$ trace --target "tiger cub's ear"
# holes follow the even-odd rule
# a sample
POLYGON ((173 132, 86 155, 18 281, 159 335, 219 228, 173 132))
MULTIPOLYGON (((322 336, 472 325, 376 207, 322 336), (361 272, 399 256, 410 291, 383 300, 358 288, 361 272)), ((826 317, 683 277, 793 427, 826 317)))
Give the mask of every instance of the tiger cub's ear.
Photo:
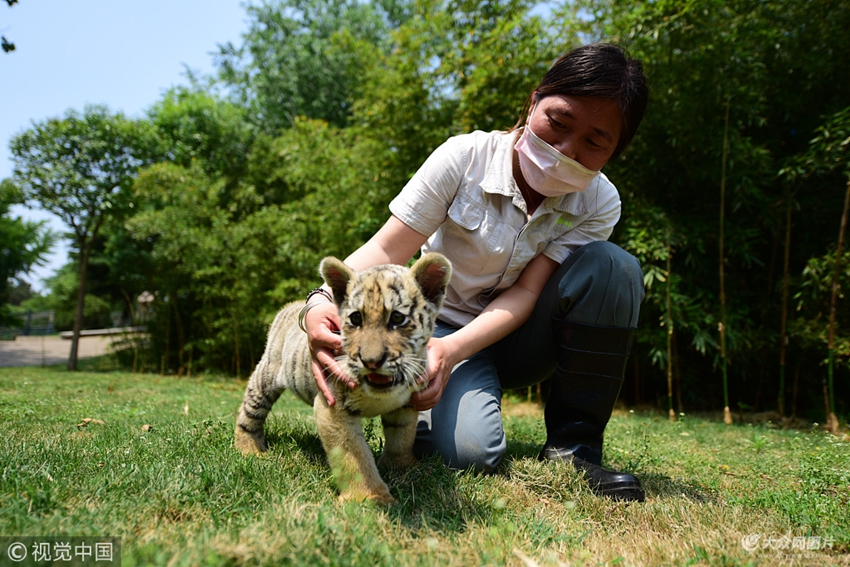
POLYGON ((417 283, 425 298, 439 310, 445 297, 446 288, 451 277, 452 269, 451 265, 447 258, 438 253, 427 253, 411 266, 411 274, 417 283))
POLYGON ((355 275, 354 271, 346 265, 340 260, 334 257, 326 257, 321 262, 319 271, 325 282, 331 287, 333 294, 335 303, 339 306, 342 304, 347 294, 347 287, 349 282, 355 275))

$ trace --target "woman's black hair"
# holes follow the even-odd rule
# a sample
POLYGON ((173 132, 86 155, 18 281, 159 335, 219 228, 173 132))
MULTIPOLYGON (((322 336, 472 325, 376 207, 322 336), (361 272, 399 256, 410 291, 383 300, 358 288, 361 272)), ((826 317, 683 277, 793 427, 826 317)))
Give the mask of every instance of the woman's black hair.
MULTIPOLYGON (((622 47, 607 43, 595 43, 579 47, 558 58, 546 73, 536 89, 537 100, 552 95, 560 95, 604 98, 617 100, 622 114, 623 128, 611 159, 615 158, 624 151, 634 136, 645 112, 648 100, 648 85, 640 61, 631 58, 622 47)), ((525 104, 520 121, 515 128, 523 125, 528 112, 534 102, 531 94, 525 104)))

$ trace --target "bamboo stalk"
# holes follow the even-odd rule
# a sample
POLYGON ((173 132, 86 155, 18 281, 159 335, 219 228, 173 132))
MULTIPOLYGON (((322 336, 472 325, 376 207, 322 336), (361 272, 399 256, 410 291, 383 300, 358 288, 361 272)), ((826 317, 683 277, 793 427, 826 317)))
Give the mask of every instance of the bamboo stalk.
POLYGON ((672 253, 670 243, 670 231, 668 228, 667 235, 667 254, 666 263, 667 279, 666 283, 667 345, 667 374, 668 396, 668 408, 669 418, 671 422, 675 422, 676 418, 675 412, 673 406, 673 361, 672 350, 673 324, 671 293, 671 259, 672 253))
POLYGON ((841 266, 843 243, 847 223, 848 209, 850 205, 850 178, 848 178, 844 204, 841 219, 834 268, 831 294, 827 344, 828 350, 828 363, 827 382, 824 386, 824 393, 827 418, 827 429, 834 434, 838 434, 839 424, 835 414, 834 395, 834 368, 835 348, 834 344, 838 289, 841 266))
POLYGON ((675 387, 677 402, 677 406, 680 413, 684 412, 684 408, 685 408, 682 397, 682 386, 680 362, 678 358, 678 343, 675 333, 672 338, 672 343, 674 362, 674 369, 675 387))
POLYGON ((722 149, 721 182, 720 217, 719 238, 719 274, 721 319, 719 326, 721 353, 721 364, 724 401, 724 422, 728 425, 732 424, 732 419, 729 404, 727 368, 726 335, 727 324, 726 312, 725 275, 724 265, 725 261, 724 241, 725 237, 725 212, 726 176, 730 106, 730 101, 727 99, 724 126, 724 133, 722 149))
POLYGON ((778 402, 778 411, 780 416, 784 417, 786 374, 786 358, 788 341, 787 330, 788 286, 788 281, 790 261, 791 228, 792 196, 790 190, 787 197, 785 242, 783 276, 782 283, 782 304, 780 338, 780 368, 778 402))

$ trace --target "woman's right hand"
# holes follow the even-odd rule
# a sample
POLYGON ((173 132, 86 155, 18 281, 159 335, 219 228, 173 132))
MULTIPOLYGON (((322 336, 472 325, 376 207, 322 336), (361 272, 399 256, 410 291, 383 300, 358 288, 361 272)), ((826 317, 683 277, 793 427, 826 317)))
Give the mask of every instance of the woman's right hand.
POLYGON ((342 351, 342 340, 339 334, 340 322, 337 309, 334 303, 328 302, 313 306, 307 313, 304 319, 304 325, 307 330, 308 342, 311 354, 311 367, 318 387, 331 407, 336 403, 328 385, 327 379, 339 379, 353 389, 356 385, 346 374, 335 358, 342 351))

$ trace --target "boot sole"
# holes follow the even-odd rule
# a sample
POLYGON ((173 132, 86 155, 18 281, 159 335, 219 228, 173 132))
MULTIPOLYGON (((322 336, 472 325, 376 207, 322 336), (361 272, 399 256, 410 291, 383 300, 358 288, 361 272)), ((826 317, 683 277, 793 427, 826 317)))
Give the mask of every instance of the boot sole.
POLYGON ((591 489, 595 494, 619 501, 636 502, 645 502, 645 492, 641 486, 602 486, 590 484, 591 489))

